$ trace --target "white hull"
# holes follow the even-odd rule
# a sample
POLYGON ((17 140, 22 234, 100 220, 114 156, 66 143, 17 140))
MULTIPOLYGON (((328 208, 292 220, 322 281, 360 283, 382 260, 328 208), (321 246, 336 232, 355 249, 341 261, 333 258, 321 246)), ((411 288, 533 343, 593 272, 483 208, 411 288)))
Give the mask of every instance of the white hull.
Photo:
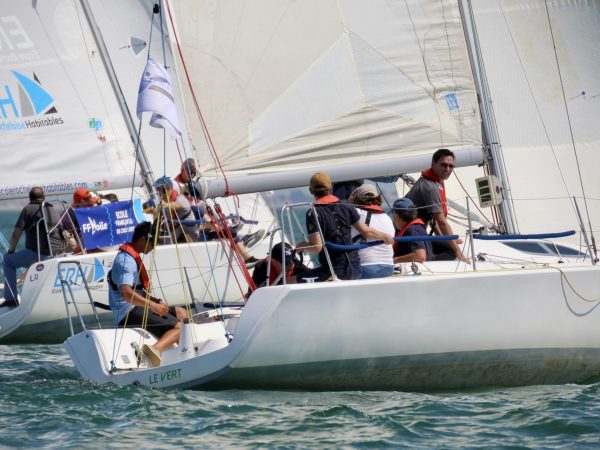
POLYGON ((597 302, 600 292, 600 267, 589 264, 565 264, 543 267, 526 266, 503 270, 493 263, 481 263, 477 271, 451 272, 456 263, 428 263, 438 273, 408 274, 382 279, 271 287, 256 290, 241 314, 230 343, 225 340, 223 325, 219 334, 211 330, 203 331, 204 324, 195 325, 200 340, 209 339, 213 346, 184 361, 174 357, 181 347, 168 351, 160 368, 135 368, 109 373, 98 352, 99 347, 112 348, 115 330, 88 331, 70 338, 65 344, 82 376, 98 383, 135 384, 180 388, 206 386, 312 389, 437 389, 485 386, 507 386, 571 382, 600 373, 600 313, 597 302))
MULTIPOLYGON (((93 318, 93 313, 84 283, 74 262, 80 263, 94 301, 108 305, 108 284, 106 276, 116 255, 115 251, 57 258, 33 264, 27 273, 21 294, 21 305, 17 308, 0 308, 0 343, 60 343, 70 335, 59 270, 69 283, 78 306, 87 323, 93 318)), ((239 303, 243 301, 238 284, 238 280, 245 292, 247 285, 236 263, 233 272, 229 267, 229 258, 233 258, 229 250, 226 254, 218 241, 187 245, 167 245, 157 247, 153 256, 149 255, 144 258, 147 267, 152 267, 152 277, 153 295, 165 299, 171 304, 186 304, 192 301, 188 286, 188 278, 198 305, 209 303, 219 305, 219 298, 228 303, 239 303), (183 268, 187 269, 187 278, 183 268)), ((113 322, 112 312, 96 308, 104 325, 110 326, 113 322)), ((268 238, 253 249, 253 253, 260 257, 268 252, 268 238)), ((77 316, 72 304, 69 309, 72 316, 77 316)), ((78 321, 73 321, 74 325, 78 326, 78 321)))

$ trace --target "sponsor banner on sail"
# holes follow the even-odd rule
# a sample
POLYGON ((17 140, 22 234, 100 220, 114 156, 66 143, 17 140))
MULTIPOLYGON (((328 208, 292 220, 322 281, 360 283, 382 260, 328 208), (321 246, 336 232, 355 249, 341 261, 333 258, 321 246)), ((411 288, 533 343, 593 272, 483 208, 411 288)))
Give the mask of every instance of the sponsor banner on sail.
POLYGON ((135 227, 138 223, 144 220, 140 199, 135 199, 132 201, 123 201, 87 208, 79 208, 75 209, 76 217, 81 231, 81 235, 85 249, 90 250, 102 247, 108 247, 118 245, 122 243, 130 241, 135 227))
POLYGON ((80 173, 91 179, 132 174, 135 158, 131 141, 115 95, 101 58, 92 56, 98 54, 91 31, 80 8, 73 2, 3 2, 0 18, 0 150, 3 156, 3 169, 2 185, 7 186, 34 185, 50 181, 71 180, 80 173))

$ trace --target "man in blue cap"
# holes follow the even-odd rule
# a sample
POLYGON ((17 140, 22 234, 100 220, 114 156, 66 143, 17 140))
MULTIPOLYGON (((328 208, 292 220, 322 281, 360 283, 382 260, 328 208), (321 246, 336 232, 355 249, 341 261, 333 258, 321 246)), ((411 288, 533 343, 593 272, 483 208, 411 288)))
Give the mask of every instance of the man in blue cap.
MULTIPOLYGON (((417 217, 417 209, 413 202, 408 198, 402 198, 395 201, 393 205, 393 223, 397 230, 396 237, 414 237, 427 236, 427 231, 423 220, 417 217)), ((394 263, 409 262, 417 262, 421 263, 431 259, 432 255, 431 243, 428 241, 411 241, 407 242, 394 242, 394 263)))

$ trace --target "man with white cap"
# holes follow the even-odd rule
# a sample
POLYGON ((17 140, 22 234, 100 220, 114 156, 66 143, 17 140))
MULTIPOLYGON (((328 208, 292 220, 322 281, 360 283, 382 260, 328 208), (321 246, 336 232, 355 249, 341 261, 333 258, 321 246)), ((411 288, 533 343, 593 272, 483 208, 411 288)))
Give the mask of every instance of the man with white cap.
MULTIPOLYGON (((376 230, 392 235, 395 233, 394 226, 390 218, 381 207, 383 200, 382 196, 374 185, 370 184, 363 184, 354 190, 350 195, 348 199, 349 203, 354 204, 361 219, 361 222, 376 230)), ((362 272, 362 279, 377 278, 392 276, 394 272, 393 253, 392 245, 386 244, 381 244, 358 250, 359 254, 362 272)), ((356 243, 367 242, 354 227, 351 231, 352 241, 356 243)))

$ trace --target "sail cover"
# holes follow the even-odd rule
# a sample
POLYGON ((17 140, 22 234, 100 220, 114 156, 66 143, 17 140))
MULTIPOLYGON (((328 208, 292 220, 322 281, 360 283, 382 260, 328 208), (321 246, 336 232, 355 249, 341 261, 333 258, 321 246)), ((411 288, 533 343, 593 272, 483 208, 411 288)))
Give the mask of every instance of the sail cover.
POLYGON ((217 1, 180 0, 167 3, 173 15, 183 57, 178 63, 180 76, 188 70, 194 92, 187 91, 186 108, 194 144, 199 149, 207 138, 213 143, 220 162, 208 150, 200 152, 200 166, 205 175, 216 174, 218 163, 228 172, 254 173, 357 163, 429 153, 441 146, 454 148, 481 146, 480 119, 458 8, 455 1, 311 0, 247 0, 217 1), (206 138, 194 104, 189 98, 196 97, 208 131, 206 138))
POLYGON ((82 186, 98 189, 107 184, 108 178, 133 174, 134 160, 133 146, 87 22, 78 2, 57 0, 49 2, 21 1, 3 3, 0 18, 0 147, 1 157, 0 198, 27 194, 30 185, 44 185, 47 192, 67 191, 82 186))
POLYGON ((576 196, 588 230, 588 213, 597 239, 600 235, 600 179, 597 174, 600 163, 600 53, 600 2, 593 0, 537 0, 501 1, 474 0, 472 4, 499 132, 519 229, 524 233, 562 230, 566 228, 579 229, 571 196, 576 196), (585 193, 588 201, 581 200, 585 193))

